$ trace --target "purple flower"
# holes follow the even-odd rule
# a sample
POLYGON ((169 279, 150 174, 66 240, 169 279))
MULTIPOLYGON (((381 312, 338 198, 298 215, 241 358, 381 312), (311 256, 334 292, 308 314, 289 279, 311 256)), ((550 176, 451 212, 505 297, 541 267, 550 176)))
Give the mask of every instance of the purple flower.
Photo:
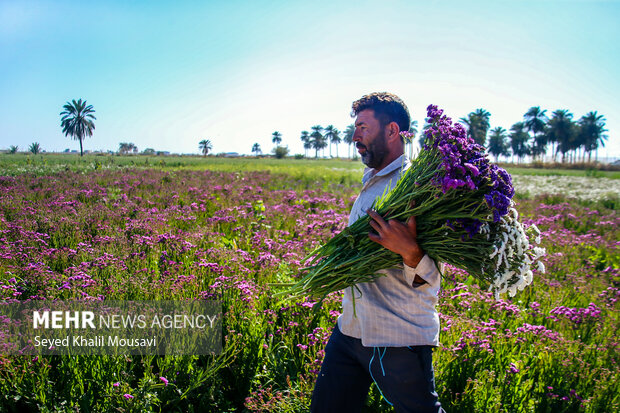
POLYGON ((474 177, 478 176, 480 173, 479 169, 475 166, 469 163, 465 163, 464 166, 471 172, 474 177))
POLYGON ((520 371, 514 363, 510 363, 509 368, 507 371, 509 373, 515 374, 519 372, 520 371))
POLYGON ((596 321, 600 319, 601 309, 597 307, 594 303, 590 303, 587 308, 572 308, 564 306, 554 307, 550 312, 551 315, 556 316, 563 316, 571 321, 576 324, 580 324, 586 321, 596 321))
POLYGON ((506 171, 496 165, 490 163, 484 147, 474 142, 472 138, 467 136, 465 129, 461 124, 452 124, 452 120, 446 116, 434 105, 429 105, 427 109, 427 122, 431 125, 426 132, 425 150, 432 151, 434 147, 441 158, 441 164, 431 182, 445 194, 450 191, 474 191, 481 190, 495 222, 508 213, 514 192, 510 176, 506 171))

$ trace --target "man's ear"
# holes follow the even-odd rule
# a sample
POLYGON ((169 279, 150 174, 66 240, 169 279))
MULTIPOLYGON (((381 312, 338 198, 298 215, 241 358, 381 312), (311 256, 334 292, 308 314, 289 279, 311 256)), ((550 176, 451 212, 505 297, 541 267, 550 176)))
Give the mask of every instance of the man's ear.
POLYGON ((397 123, 395 122, 390 122, 387 126, 388 130, 387 131, 388 140, 393 140, 397 139, 400 140, 400 129, 397 123))

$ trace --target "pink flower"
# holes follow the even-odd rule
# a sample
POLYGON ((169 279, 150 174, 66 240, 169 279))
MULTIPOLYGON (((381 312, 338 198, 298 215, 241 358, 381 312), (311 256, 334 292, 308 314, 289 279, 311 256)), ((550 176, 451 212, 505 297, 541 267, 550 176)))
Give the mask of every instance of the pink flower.
POLYGON ((135 397, 129 394, 124 394, 123 397, 125 397, 127 399, 132 399, 135 397))
POLYGON ((114 383, 113 382, 113 387, 119 387, 120 383, 118 382, 114 383))
POLYGON ((167 386, 169 382, 166 378, 162 376, 163 377, 159 377, 159 379, 163 382, 165 386, 167 386))

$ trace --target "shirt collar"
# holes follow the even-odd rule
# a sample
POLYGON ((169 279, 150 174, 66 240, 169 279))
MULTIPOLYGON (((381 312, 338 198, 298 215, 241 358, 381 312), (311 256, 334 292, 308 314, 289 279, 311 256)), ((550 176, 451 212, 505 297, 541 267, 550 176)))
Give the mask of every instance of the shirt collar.
POLYGON ((374 176, 384 176, 393 173, 393 172, 402 168, 406 169, 408 164, 410 163, 408 158, 403 154, 389 164, 384 168, 378 172, 373 168, 366 168, 363 175, 362 182, 364 184, 374 176))

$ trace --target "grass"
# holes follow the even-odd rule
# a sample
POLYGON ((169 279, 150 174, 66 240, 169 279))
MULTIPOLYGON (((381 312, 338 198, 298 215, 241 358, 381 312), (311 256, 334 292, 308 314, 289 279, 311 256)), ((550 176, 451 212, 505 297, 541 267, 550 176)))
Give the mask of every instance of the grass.
POLYGON ((577 169, 566 169, 544 168, 531 168, 512 166, 508 165, 502 165, 510 174, 517 175, 555 176, 565 176, 588 177, 599 178, 620 179, 620 171, 605 171, 590 169, 581 170, 577 169))
POLYGON ((106 155, 87 155, 83 157, 73 154, 48 154, 30 155, 21 153, 12 155, 8 154, 0 154, 0 170, 3 175, 13 176, 28 173, 40 176, 70 171, 85 173, 98 170, 132 168, 142 168, 168 170, 209 170, 227 172, 266 171, 276 174, 285 174, 304 181, 309 185, 313 183, 335 182, 347 185, 359 184, 364 166, 359 160, 341 159, 315 159, 311 158, 297 159, 291 158, 283 159, 250 157, 230 158, 191 156, 156 156, 136 155, 130 156, 106 155))
MULTIPOLYGON (((64 171, 88 172, 92 170, 122 168, 130 167, 172 169, 212 170, 224 172, 263 171, 286 174, 297 178, 339 181, 344 184, 352 181, 359 182, 363 169, 363 164, 357 159, 340 158, 336 159, 293 158, 279 159, 268 157, 262 158, 250 157, 228 158, 211 156, 205 157, 194 155, 181 156, 177 155, 166 156, 90 154, 81 157, 76 154, 66 154, 48 153, 35 155, 23 153, 13 154, 0 154, 0 170, 3 175, 17 175, 23 173, 31 173, 42 175, 64 171)), ((503 165, 510 174, 523 175, 597 177, 620 179, 620 171, 603 171, 591 169, 551 169, 522 167, 505 164, 503 165)))

